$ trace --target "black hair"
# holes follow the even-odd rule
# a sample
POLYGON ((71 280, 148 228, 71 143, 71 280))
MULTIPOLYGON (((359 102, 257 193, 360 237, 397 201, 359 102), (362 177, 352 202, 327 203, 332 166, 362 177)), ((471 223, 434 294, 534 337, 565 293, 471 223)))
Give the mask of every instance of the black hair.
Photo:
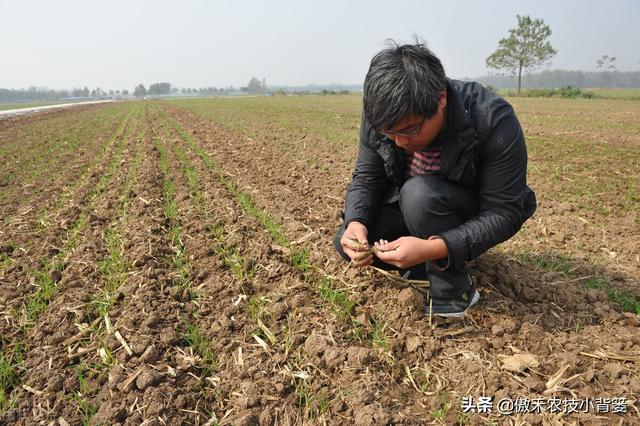
POLYGON ((437 112, 440 92, 446 88, 446 78, 444 69, 440 61, 435 54, 416 38, 415 44, 398 45, 394 40, 387 40, 390 46, 376 54, 372 60, 364 82, 363 100, 364 116, 371 126, 378 131, 392 127, 409 113, 429 118, 437 112))

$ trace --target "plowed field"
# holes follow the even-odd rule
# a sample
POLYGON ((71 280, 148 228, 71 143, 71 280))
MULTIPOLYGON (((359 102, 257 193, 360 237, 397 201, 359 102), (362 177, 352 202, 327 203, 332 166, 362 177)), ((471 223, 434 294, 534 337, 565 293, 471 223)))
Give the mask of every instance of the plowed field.
POLYGON ((332 244, 357 151, 360 99, 355 96, 294 97, 137 102, 93 106, 0 120, 0 424, 246 425, 297 424, 640 424, 640 103, 632 101, 511 99, 527 134, 530 185, 538 196, 539 209, 516 237, 475 260, 471 266, 483 299, 463 320, 428 318, 422 312, 429 293, 369 269, 355 269, 339 259, 332 244), (463 412, 463 398, 494 397, 492 412, 463 412), (498 400, 521 398, 509 415, 498 412, 498 400), (544 399, 543 410, 523 404, 544 399))

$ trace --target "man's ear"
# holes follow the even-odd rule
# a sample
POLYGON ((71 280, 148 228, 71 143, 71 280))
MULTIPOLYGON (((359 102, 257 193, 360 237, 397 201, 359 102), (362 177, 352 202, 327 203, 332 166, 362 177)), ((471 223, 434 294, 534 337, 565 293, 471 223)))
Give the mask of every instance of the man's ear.
POLYGON ((447 94, 446 90, 442 90, 439 95, 439 107, 442 109, 446 108, 447 102, 447 94))

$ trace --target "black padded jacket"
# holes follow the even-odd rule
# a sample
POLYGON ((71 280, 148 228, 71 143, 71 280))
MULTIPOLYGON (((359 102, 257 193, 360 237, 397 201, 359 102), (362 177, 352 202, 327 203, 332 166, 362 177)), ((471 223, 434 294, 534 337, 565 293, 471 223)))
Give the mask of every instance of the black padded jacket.
MULTIPOLYGON (((478 195, 480 208, 476 216, 458 226, 439 235, 446 243, 449 253, 449 267, 460 268, 465 262, 475 258, 494 246, 512 237, 533 214, 536 208, 535 194, 526 184, 527 155, 524 137, 521 127, 510 104, 478 83, 458 81, 447 79, 447 121, 444 130, 445 140, 441 158, 439 175, 443 178, 464 186, 474 188, 478 195)), ((352 181, 347 190, 344 217, 345 222, 358 221, 366 225, 371 224, 381 203, 397 201, 400 189, 405 181, 405 166, 404 151, 383 135, 375 131, 363 117, 361 122, 359 152, 352 181)))

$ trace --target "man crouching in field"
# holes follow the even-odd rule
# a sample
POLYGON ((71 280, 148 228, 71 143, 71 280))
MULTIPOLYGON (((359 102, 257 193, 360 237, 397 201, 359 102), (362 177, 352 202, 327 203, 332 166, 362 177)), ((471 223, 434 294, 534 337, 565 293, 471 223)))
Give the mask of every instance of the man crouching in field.
POLYGON ((527 155, 523 133, 513 110, 508 103, 479 84, 447 79, 441 62, 429 49, 420 43, 413 45, 392 46, 378 53, 372 60, 364 83, 363 110, 358 157, 352 181, 347 190, 344 220, 334 239, 336 249, 342 257, 357 266, 373 265, 381 268, 403 270, 406 278, 430 280, 432 301, 426 307, 427 314, 443 316, 461 316, 480 298, 465 264, 495 245, 512 237, 536 209, 535 193, 526 184, 527 155))

